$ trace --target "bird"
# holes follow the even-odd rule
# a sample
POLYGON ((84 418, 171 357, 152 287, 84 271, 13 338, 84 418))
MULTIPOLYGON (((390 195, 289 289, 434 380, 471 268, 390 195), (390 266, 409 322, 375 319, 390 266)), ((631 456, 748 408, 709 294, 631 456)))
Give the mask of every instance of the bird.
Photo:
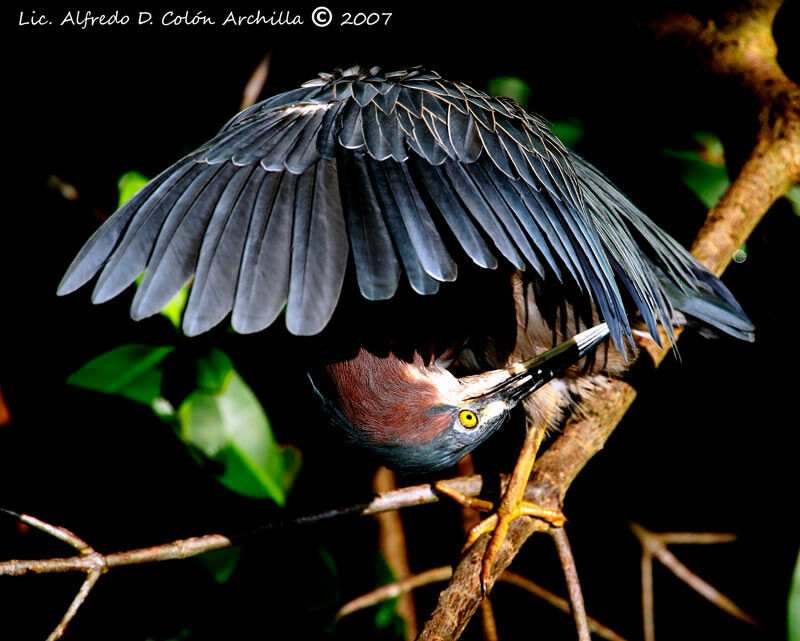
MULTIPOLYGON (((543 117, 525 111, 510 98, 494 97, 420 66, 387 73, 379 67, 352 66, 321 74, 296 89, 268 98, 238 113, 209 141, 159 174, 99 227, 71 263, 58 288, 59 296, 74 291, 98 275, 91 300, 99 304, 121 294, 141 275, 130 312, 136 321, 155 314, 191 281, 181 329, 190 337, 208 331, 229 316, 232 329, 243 334, 262 331, 282 316, 308 372, 309 382, 331 422, 352 442, 391 468, 415 474, 429 474, 453 465, 495 433, 520 406, 527 424, 526 440, 506 491, 494 513, 469 538, 494 530, 483 564, 484 583, 511 521, 524 513, 563 525, 561 512, 525 503, 523 492, 545 433, 584 403, 610 378, 621 378, 637 358, 641 336, 672 342, 676 326, 691 325, 703 332, 753 341, 754 327, 728 288, 635 206, 602 172, 558 140, 543 117)), ((463 502, 469 500, 438 483, 437 488, 463 502)))

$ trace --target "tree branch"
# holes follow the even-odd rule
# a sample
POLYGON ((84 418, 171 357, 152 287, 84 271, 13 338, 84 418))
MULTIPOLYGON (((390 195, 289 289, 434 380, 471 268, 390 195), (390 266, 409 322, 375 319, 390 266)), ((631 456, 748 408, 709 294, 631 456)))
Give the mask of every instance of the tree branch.
POLYGON ((425 571, 419 574, 410 576, 392 583, 382 586, 368 593, 362 595, 344 604, 337 612, 334 618, 338 620, 353 613, 373 606, 388 600, 408 594, 415 589, 430 584, 447 580, 452 576, 453 571, 450 566, 442 566, 425 571))
MULTIPOLYGON (((375 516, 378 523, 378 546, 381 554, 396 578, 401 581, 411 576, 407 550, 406 538, 402 520, 399 512, 395 510, 380 513, 375 516)), ((411 590, 399 596, 395 609, 396 613, 404 620, 404 632, 406 641, 413 641, 418 632, 418 626, 416 608, 411 590)), ((373 479, 373 490, 379 494, 397 489, 394 472, 382 466, 377 471, 373 479)))
MULTIPOLYGON (((390 584, 378 588, 349 601, 340 608, 335 616, 337 620, 361 610, 371 607, 421 587, 448 580, 452 577, 453 569, 449 566, 438 567, 390 584)), ((519 587, 539 598, 566 614, 570 614, 570 604, 568 600, 554 594, 527 578, 507 570, 499 577, 500 581, 519 587)), ((627 641, 623 637, 591 617, 587 617, 588 625, 590 631, 600 637, 609 641, 627 641)), ((496 629, 489 625, 489 634, 496 633, 496 629)), ((493 638, 489 636, 488 641, 493 638)))
MULTIPOLYGON (((500 578, 502 582, 511 584, 521 588, 535 595, 566 614, 570 614, 570 605, 568 601, 550 592, 529 579, 510 571, 506 571, 500 578)), ((592 633, 600 637, 609 641, 626 641, 625 638, 615 632, 592 617, 587 617, 589 628, 592 633)))
POLYGON ((642 546, 641 564, 643 591, 643 619, 645 627, 645 640, 653 641, 654 635, 652 560, 656 558, 686 584, 718 607, 738 619, 756 627, 760 624, 725 595, 702 579, 681 562, 667 547, 668 544, 712 544, 733 541, 736 537, 730 534, 706 533, 654 533, 635 523, 630 523, 630 527, 642 546))
POLYGON ((81 587, 66 612, 63 618, 47 638, 47 641, 54 641, 62 636, 66 630, 66 628, 86 599, 99 578, 103 574, 103 570, 91 570, 87 575, 81 587))
POLYGON ((579 641, 590 641, 590 630, 585 609, 583 596, 578 577, 576 566, 567 535, 564 528, 551 528, 550 533, 555 543, 564 574, 570 600, 570 608, 577 628, 579 641))
MULTIPOLYGON (((103 556, 106 568, 188 558, 212 551, 237 545, 251 539, 264 536, 275 530, 309 525, 338 518, 373 515, 385 512, 437 502, 441 500, 431 484, 423 484, 382 492, 369 502, 273 521, 253 530, 227 536, 220 534, 211 534, 183 539, 148 547, 112 553, 103 556)), ((54 573, 92 570, 91 560, 85 556, 84 551, 93 549, 68 529, 49 524, 34 517, 0 508, 0 512, 43 531, 75 547, 82 554, 70 557, 33 560, 12 560, 0 562, 0 576, 17 576, 28 573, 54 573)), ((483 478, 477 474, 445 480, 449 486, 468 496, 477 496, 483 488, 483 478)))
POLYGON ((758 119, 759 127, 754 148, 735 181, 720 201, 709 213, 691 249, 692 254, 714 273, 720 275, 728 265, 735 251, 747 238, 772 204, 800 180, 800 87, 787 77, 777 62, 777 46, 772 35, 772 23, 782 2, 778 0, 750 0, 741 11, 729 11, 722 22, 709 21, 705 22, 690 14, 674 14, 652 25, 656 38, 678 38, 692 48, 708 71, 734 79, 755 98, 759 106, 758 119))

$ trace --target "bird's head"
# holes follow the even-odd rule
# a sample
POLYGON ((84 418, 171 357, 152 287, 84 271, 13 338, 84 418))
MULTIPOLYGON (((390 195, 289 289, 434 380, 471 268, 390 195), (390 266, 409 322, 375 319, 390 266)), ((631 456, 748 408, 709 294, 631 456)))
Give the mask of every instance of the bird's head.
POLYGON ((390 353, 380 357, 362 349, 354 359, 330 364, 326 369, 331 385, 331 394, 323 393, 315 387, 333 421, 344 429, 355 443, 365 448, 391 468, 414 473, 430 472, 451 466, 493 434, 504 422, 516 405, 589 352, 608 335, 608 327, 603 324, 584 332, 533 358, 504 368, 459 378, 437 364, 426 364, 418 356, 410 363, 390 353))

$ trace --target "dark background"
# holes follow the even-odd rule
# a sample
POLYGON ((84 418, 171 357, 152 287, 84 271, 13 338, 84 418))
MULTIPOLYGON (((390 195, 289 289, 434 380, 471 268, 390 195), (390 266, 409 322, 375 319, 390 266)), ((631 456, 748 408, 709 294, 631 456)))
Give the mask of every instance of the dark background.
MULTIPOLYGON (((59 300, 54 289, 74 254, 116 203, 116 180, 129 169, 153 175, 210 137, 237 109, 246 80, 267 50, 273 54, 265 96, 288 90, 319 72, 354 63, 379 64, 390 69, 422 64, 483 90, 493 76, 517 75, 532 85, 531 108, 553 121, 578 116, 586 131, 578 149, 620 185, 650 215, 684 244, 692 242, 706 209, 680 182, 677 167, 660 150, 692 147, 691 131, 705 129, 721 136, 733 176, 753 141, 754 111, 738 88, 701 72, 691 54, 678 45, 653 42, 645 22, 652 14, 688 7, 664 2, 641 7, 534 3, 523 9, 504 3, 396 3, 354 4, 349 9, 394 12, 388 27, 315 29, 302 5, 261 6, 262 13, 291 9, 307 21, 302 27, 93 27, 18 27, 19 8, 6 14, 5 119, 6 198, 0 230, 2 258, 0 384, 13 420, 0 430, 0 505, 68 527, 103 552, 143 546, 213 531, 237 532, 281 515, 271 502, 248 500, 222 489, 197 468, 173 434, 143 406, 64 385, 65 378, 92 357, 121 344, 174 342, 173 328, 161 317, 134 324, 127 316, 130 294, 96 308, 89 303, 89 288, 59 300), (47 186, 51 174, 76 187, 80 198, 69 202, 47 186)), ((758 327, 755 344, 686 336, 680 343, 682 363, 672 358, 639 384, 640 397, 607 445, 572 486, 565 508, 589 612, 628 638, 640 638, 639 549, 626 523, 635 520, 654 530, 735 532, 735 544, 678 547, 678 556, 762 623, 755 631, 715 609, 662 568, 655 569, 657 630, 660 639, 784 639, 786 597, 797 552, 796 348, 790 308, 796 299, 799 219, 784 199, 776 204, 747 243, 748 259, 729 268, 724 279, 758 327)), ((376 586, 375 524, 366 518, 275 535, 248 546, 231 582, 217 586, 199 562, 185 561, 116 570, 101 581, 68 631, 67 639, 171 639, 189 628, 192 639, 299 634, 313 638, 375 636, 372 612, 357 614, 331 631, 327 626, 336 606, 376 586), (336 563, 334 575, 324 569, 326 554, 336 563)), ((221 345, 263 402, 279 439, 302 448, 305 466, 288 502, 290 510, 303 511, 356 502, 368 495, 373 466, 323 428, 281 327, 254 337, 216 331, 196 343, 221 345)), ((42 640, 61 618, 82 577, 49 575, 0 580, 0 638, 42 640)), ((445 504, 406 511, 412 571, 456 562, 461 542, 457 507, 445 504)), ((570 620, 512 586, 497 585, 494 598, 501 639, 541 632, 551 638, 574 638, 570 620)), ((64 545, 3 519, 0 523, 0 559, 69 554, 64 545)), ((560 569, 548 538, 531 540, 512 568, 563 594, 560 569)), ((781 10, 775 26, 781 64, 791 77, 800 79, 797 5, 781 10)), ((522 434, 511 426, 476 458, 509 468, 522 434)), ((437 588, 426 588, 416 595, 422 619, 435 602, 437 588)), ((228 9, 169 7, 203 11, 220 21, 228 9)), ((468 637, 479 638, 478 624, 471 624, 468 637)), ((36 9, 60 17, 66 9, 36 9)))

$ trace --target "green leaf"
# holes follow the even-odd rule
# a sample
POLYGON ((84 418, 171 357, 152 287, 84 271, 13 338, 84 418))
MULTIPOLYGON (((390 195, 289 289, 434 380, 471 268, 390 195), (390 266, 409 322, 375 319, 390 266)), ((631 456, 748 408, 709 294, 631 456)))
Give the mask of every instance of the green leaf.
POLYGON ((235 492, 256 498, 270 498, 280 505, 285 505, 287 493, 295 479, 301 463, 301 453, 294 448, 281 446, 275 441, 267 416, 255 395, 235 370, 230 360, 222 351, 214 349, 207 358, 198 360, 198 388, 186 398, 177 412, 181 439, 197 448, 209 459, 221 465, 223 471, 216 476, 222 484, 235 492))
POLYGON ((235 547, 211 551, 202 555, 198 559, 209 571, 212 575, 215 581, 220 584, 226 583, 232 576, 237 566, 242 554, 242 547, 235 547))
POLYGON ((692 134, 698 144, 698 148, 693 150, 682 150, 664 149, 662 154, 680 161, 682 181, 702 202, 709 209, 715 206, 731 185, 725 167, 724 149, 720 140, 714 133, 698 131, 692 134))
POLYGON ((504 96, 512 98, 520 105, 525 107, 528 103, 532 90, 529 84, 518 77, 506 76, 491 78, 488 83, 488 93, 493 96, 504 96))
POLYGON ((109 394, 117 394, 138 402, 153 406, 161 401, 161 384, 163 375, 160 366, 165 357, 174 350, 174 346, 155 347, 137 344, 130 344, 115 348, 92 360, 68 377, 68 384, 109 394))
POLYGON ((178 330, 180 328, 183 311, 188 300, 189 288, 188 284, 181 289, 159 313, 163 315, 169 319, 178 330))
POLYGON ((132 197, 149 182, 149 179, 139 172, 129 171, 122 175, 118 181, 118 186, 119 198, 118 207, 120 207, 132 197))
POLYGON ((302 590, 304 609, 312 614, 321 612, 331 609, 341 602, 341 593, 338 572, 335 562, 331 554, 327 549, 321 547, 314 549, 306 550, 296 562, 298 575, 298 589, 302 590))
MULTIPOLYGON (((389 631, 391 635, 402 640, 405 636, 405 622, 396 610, 398 599, 393 598, 382 603, 377 607, 374 618, 375 625, 378 630, 389 631)), ((377 585, 380 586, 395 582, 397 578, 383 556, 379 554, 377 557, 377 566, 376 570, 377 578, 377 585)))
POLYGON ((559 121, 553 122, 550 128, 553 134, 568 148, 574 148, 577 143, 584 137, 584 127, 582 122, 578 118, 572 117, 559 121))
POLYGON ((196 368, 197 372, 196 379, 197 387, 205 391, 213 393, 218 393, 223 392, 229 383, 231 378, 235 373, 231 360, 225 353, 217 349, 212 349, 206 357, 198 359, 196 368))
POLYGON ((788 620, 787 623, 788 641, 800 641, 800 554, 794 570, 792 583, 789 594, 787 613, 788 620))
POLYGON ((796 215, 800 216, 800 187, 795 187, 790 189, 785 196, 789 201, 793 210, 796 215))

